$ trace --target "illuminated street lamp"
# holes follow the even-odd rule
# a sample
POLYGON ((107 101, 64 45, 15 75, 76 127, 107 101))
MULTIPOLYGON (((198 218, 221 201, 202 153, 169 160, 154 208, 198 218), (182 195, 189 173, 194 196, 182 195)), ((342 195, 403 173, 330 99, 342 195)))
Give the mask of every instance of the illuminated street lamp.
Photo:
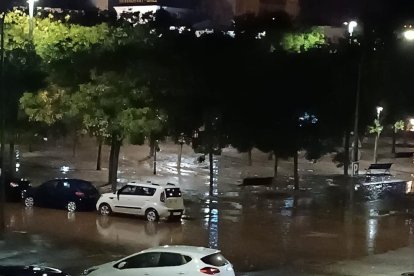
POLYGON ((33 37, 34 21, 33 23, 34 11, 34 4, 39 0, 28 0, 29 8, 29 34, 31 39, 33 37))
POLYGON ((348 32, 350 37, 352 37, 355 29, 358 25, 358 24, 354 19, 353 21, 347 22, 344 23, 344 25, 348 27, 348 32))
POLYGON ((403 32, 403 34, 404 38, 409 41, 413 41, 414 39, 414 30, 412 29, 410 29, 403 32))
POLYGON ((377 109, 377 119, 379 119, 380 115, 383 110, 383 107, 379 106, 375 109, 377 109))

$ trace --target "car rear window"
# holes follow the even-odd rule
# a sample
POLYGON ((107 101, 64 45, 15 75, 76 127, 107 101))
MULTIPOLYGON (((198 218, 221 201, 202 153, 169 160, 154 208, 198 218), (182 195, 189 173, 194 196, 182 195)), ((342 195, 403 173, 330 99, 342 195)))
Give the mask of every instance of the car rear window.
POLYGON ((168 198, 173 197, 181 197, 181 193, 180 188, 165 188, 166 197, 168 198))
POLYGON ((200 259, 206 264, 218 267, 224 266, 228 264, 229 263, 224 257, 224 256, 219 253, 214 253, 216 254, 209 255, 202 258, 200 259))
POLYGON ((90 182, 78 181, 80 182, 76 182, 76 185, 77 189, 78 189, 83 192, 91 192, 96 190, 96 189, 90 182))

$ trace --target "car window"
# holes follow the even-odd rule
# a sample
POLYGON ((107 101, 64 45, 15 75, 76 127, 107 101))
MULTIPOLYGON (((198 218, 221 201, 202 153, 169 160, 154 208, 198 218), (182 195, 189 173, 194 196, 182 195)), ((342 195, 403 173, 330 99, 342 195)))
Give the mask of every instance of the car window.
POLYGON ((219 253, 214 253, 216 254, 209 255, 202 258, 201 259, 204 263, 218 267, 220 267, 228 264, 229 263, 224 257, 224 256, 219 253))
POLYGON ((149 253, 145 253, 136 255, 129 258, 119 263, 127 262, 126 263, 121 269, 136 268, 157 267, 159 263, 160 256, 160 252, 151 252, 149 253))
POLYGON ((179 266, 187 263, 187 261, 184 257, 183 255, 175 253, 161 253, 158 266, 159 265, 160 267, 171 266, 179 266))
POLYGON ((127 186, 129 185, 126 186, 120 190, 120 194, 127 195, 135 195, 136 187, 137 186, 127 186))
POLYGON ((50 181, 49 181, 41 185, 40 188, 44 190, 52 190, 56 188, 58 184, 58 180, 52 180, 50 181))
POLYGON ((156 188, 144 187, 137 187, 136 191, 136 195, 145 196, 153 196, 155 194, 156 190, 156 188))
POLYGON ((92 183, 85 181, 76 181, 76 183, 75 184, 77 189, 83 192, 94 191, 95 189, 95 188, 92 184, 92 183))
POLYGON ((181 197, 181 193, 180 188, 165 188, 166 197, 168 198, 171 197, 181 197))
POLYGON ((57 184, 56 188, 59 189, 63 190, 63 189, 67 190, 71 188, 71 186, 69 182, 67 181, 59 181, 57 184))

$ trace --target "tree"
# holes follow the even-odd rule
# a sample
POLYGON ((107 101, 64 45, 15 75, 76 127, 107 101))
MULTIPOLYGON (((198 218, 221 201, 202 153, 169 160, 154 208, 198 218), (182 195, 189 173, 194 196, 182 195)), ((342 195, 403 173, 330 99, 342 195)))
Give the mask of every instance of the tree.
POLYGON ((393 132, 392 135, 392 153, 395 154, 396 152, 396 142, 397 134, 399 131, 403 131, 405 128, 405 124, 403 120, 398 120, 400 121, 395 122, 392 127, 393 132))
POLYGON ((89 131, 96 129, 101 129, 97 133, 106 135, 110 141, 111 145, 108 181, 111 185, 113 191, 117 190, 117 176, 119 155, 121 146, 125 138, 130 137, 141 137, 141 143, 143 143, 145 138, 152 132, 162 127, 162 122, 157 111, 152 109, 150 105, 151 99, 145 81, 144 81, 131 72, 121 74, 113 72, 107 72, 100 75, 94 75, 91 82, 80 85, 79 90, 74 93, 71 97, 70 104, 83 119, 84 125, 89 131))
POLYGON ((377 156, 378 144, 379 138, 383 130, 383 126, 381 124, 379 120, 379 118, 378 118, 374 120, 374 125, 370 126, 369 127, 369 133, 374 134, 375 134, 375 138, 374 153, 374 158, 373 162, 376 163, 377 163, 377 156))

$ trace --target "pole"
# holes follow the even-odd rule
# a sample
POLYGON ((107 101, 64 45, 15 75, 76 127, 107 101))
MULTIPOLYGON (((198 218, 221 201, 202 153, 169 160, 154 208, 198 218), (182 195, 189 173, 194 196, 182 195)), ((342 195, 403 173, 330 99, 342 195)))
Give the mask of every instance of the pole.
POLYGON ((357 162, 359 160, 358 156, 359 144, 359 133, 358 135, 359 129, 359 112, 361 87, 362 71, 362 57, 361 59, 358 66, 358 76, 357 87, 356 96, 355 107, 354 128, 353 151, 353 162, 357 162))
POLYGON ((153 169, 153 174, 156 175, 156 171, 157 157, 157 153, 158 143, 159 142, 155 141, 154 146, 154 154, 153 169))
POLYGON ((33 37, 34 24, 33 20, 34 14, 34 4, 35 0, 28 0, 29 8, 29 36, 31 40, 33 37))
POLYGON ((0 182, 0 231, 4 231, 5 227, 5 175, 5 124, 6 92, 4 88, 4 26, 4 22, 5 12, 1 14, 0 23, 0 33, 1 37, 0 42, 0 105, 1 103, 0 112, 0 116, 1 120, 0 125, 0 148, 1 146, 0 155, 0 165, 1 169, 0 182))

